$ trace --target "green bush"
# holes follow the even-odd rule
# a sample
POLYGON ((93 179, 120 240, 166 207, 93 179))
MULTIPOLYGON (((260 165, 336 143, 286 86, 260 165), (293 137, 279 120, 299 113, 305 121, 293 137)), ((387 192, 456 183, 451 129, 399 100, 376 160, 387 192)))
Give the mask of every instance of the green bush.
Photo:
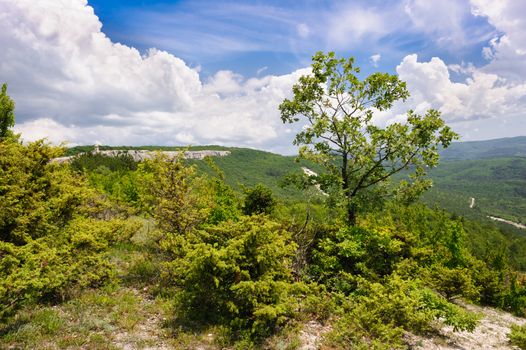
POLYGON ((139 165, 139 191, 140 205, 144 212, 153 216, 159 229, 166 233, 181 234, 186 234, 205 222, 210 212, 209 208, 213 206, 208 185, 204 179, 196 176, 196 166, 186 166, 183 153, 179 153, 176 157, 171 157, 161 154, 151 159, 145 161, 139 165))
POLYGON ((468 268, 449 268, 438 264, 430 267, 430 268, 421 270, 421 278, 425 279, 428 285, 445 297, 446 299, 451 300, 455 298, 462 297, 469 300, 478 300, 480 294, 479 291, 479 287, 475 285, 472 277, 473 271, 468 268))
POLYGON ((512 325, 511 327, 511 331, 508 335, 509 342, 513 345, 518 347, 521 349, 526 349, 526 325, 518 326, 520 325, 512 325))
POLYGON ((23 305, 34 301, 55 300, 61 300, 68 296, 69 290, 99 285, 109 280, 114 275, 114 269, 107 257, 107 251, 111 243, 127 239, 138 227, 131 222, 126 222, 122 220, 114 220, 106 222, 91 219, 77 218, 70 223, 61 233, 50 237, 43 237, 18 246, 8 242, 0 241, 0 254, 2 258, 0 262, 0 304, 7 306, 0 312, 0 317, 8 315, 23 305))
POLYGON ((71 172, 67 166, 51 163, 50 159, 60 154, 60 150, 48 146, 41 141, 24 146, 14 139, 0 143, 0 305, 0 318, 8 316, 24 305, 36 301, 54 301, 64 299, 72 289, 98 285, 109 279, 114 272, 106 256, 109 246, 115 242, 127 240, 138 227, 134 222, 117 219, 107 221, 96 218, 108 215, 99 212, 105 206, 96 193, 88 188, 84 179, 71 172))
POLYGON ((196 322, 227 325, 234 334, 247 334, 253 339, 267 335, 288 321, 298 309, 296 295, 301 295, 306 292, 306 286, 300 283, 293 283, 290 266, 295 247, 291 241, 289 233, 281 229, 279 225, 262 216, 242 217, 237 222, 228 221, 184 235, 170 235, 161 243, 165 250, 173 256, 173 260, 165 264, 165 277, 168 283, 174 283, 179 289, 176 295, 178 314, 180 318, 196 322))
POLYGON ((526 285, 520 285, 517 281, 517 277, 512 275, 509 287, 505 292, 502 299, 502 307, 506 310, 510 311, 519 316, 524 317, 526 314, 526 285))
POLYGON ((273 196, 271 190, 261 184, 257 184, 254 188, 245 189, 245 195, 244 200, 243 211, 245 215, 262 214, 269 214, 273 212, 276 205, 276 201, 273 196))
POLYGON ((460 330, 473 331, 477 323, 477 316, 467 312, 455 305, 450 303, 430 290, 422 286, 421 282, 405 280, 394 274, 381 283, 373 283, 359 277, 356 291, 348 297, 341 297, 340 317, 334 325, 334 329, 329 336, 332 341, 347 348, 366 349, 388 349, 405 348, 402 336, 407 331, 421 333, 431 330, 434 322, 438 320, 453 327, 455 331, 460 330))
POLYGON ((124 153, 114 156, 110 156, 98 153, 84 153, 74 157, 71 163, 72 168, 77 171, 93 171, 100 167, 104 167, 113 172, 124 172, 137 169, 137 162, 134 161, 132 156, 124 153))
POLYGON ((238 201, 234 192, 230 186, 226 185, 222 179, 210 179, 208 188, 211 192, 210 196, 212 197, 211 204, 211 209, 206 222, 214 225, 227 220, 236 220, 239 215, 238 201))
POLYGON ((411 235, 394 231, 387 228, 369 229, 357 227, 345 227, 335 232, 329 232, 328 236, 322 238, 318 241, 310 259, 311 263, 309 270, 310 275, 316 282, 324 284, 333 290, 347 293, 351 292, 355 286, 354 280, 357 275, 375 280, 392 273, 397 263, 409 255, 409 243, 413 241, 411 235))

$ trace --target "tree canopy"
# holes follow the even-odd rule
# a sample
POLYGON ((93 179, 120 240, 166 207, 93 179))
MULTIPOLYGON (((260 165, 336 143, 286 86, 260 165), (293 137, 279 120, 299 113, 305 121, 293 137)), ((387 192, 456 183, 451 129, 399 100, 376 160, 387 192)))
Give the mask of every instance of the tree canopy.
POLYGON ((312 58, 312 72, 301 77, 293 87, 293 98, 284 100, 280 106, 281 118, 284 123, 306 122, 292 143, 299 146, 300 157, 314 161, 324 166, 327 172, 316 177, 316 181, 328 191, 332 187, 343 201, 346 208, 346 222, 355 226, 358 212, 368 203, 376 202, 392 194, 404 199, 413 198, 431 185, 430 180, 425 179, 425 168, 436 166, 439 158, 438 149, 449 145, 457 136, 441 119, 439 110, 430 109, 422 116, 411 110, 407 112, 407 122, 396 122, 382 128, 374 120, 375 114, 390 110, 396 101, 405 101, 410 95, 405 84, 395 75, 376 72, 363 79, 359 77, 360 69, 354 65, 354 58, 336 58, 333 52, 326 54, 319 52, 312 58), (401 170, 411 168, 410 181, 403 181, 395 188, 386 185, 390 177, 401 170))
POLYGON ((7 94, 7 84, 4 83, 1 88, 0 93, 0 140, 1 140, 7 137, 11 134, 11 129, 14 125, 15 121, 14 112, 15 104, 13 100, 7 94))

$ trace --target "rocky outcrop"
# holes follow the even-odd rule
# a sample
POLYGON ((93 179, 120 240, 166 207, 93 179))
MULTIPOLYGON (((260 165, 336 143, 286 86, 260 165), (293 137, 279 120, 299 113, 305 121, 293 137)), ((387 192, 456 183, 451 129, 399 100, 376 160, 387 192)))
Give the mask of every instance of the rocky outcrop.
MULTIPOLYGON (((165 155, 170 158, 176 157, 179 153, 179 151, 159 151, 137 150, 110 150, 100 151, 97 149, 91 153, 94 154, 101 154, 110 157, 115 157, 121 155, 128 155, 132 157, 134 161, 142 161, 153 158, 157 154, 161 154, 165 155)), ((183 154, 185 159, 192 159, 201 160, 207 157, 220 157, 229 155, 231 151, 204 150, 199 151, 187 151, 183 154)), ((70 160, 76 156, 70 157, 64 157, 54 158, 51 162, 62 163, 72 161, 70 160)))

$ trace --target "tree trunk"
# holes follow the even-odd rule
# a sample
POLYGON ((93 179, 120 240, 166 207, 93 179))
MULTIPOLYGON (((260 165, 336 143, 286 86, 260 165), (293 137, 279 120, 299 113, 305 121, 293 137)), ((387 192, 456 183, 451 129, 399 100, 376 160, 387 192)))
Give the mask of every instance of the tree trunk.
POLYGON ((352 203, 352 199, 348 198, 347 209, 347 224, 350 226, 356 226, 357 220, 357 209, 356 204, 352 203))
POLYGON ((345 198, 347 202, 346 204, 347 210, 347 224, 350 226, 356 226, 356 220, 357 210, 356 205, 352 201, 352 197, 350 191, 350 187, 348 169, 348 154, 343 152, 342 166, 341 170, 342 182, 342 188, 345 198))

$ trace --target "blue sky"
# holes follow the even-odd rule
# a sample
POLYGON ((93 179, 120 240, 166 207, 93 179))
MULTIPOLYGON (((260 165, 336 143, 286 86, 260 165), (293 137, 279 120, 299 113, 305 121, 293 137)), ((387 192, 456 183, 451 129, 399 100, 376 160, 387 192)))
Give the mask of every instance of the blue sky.
POLYGON ((297 151, 290 143, 301 125, 282 125, 277 107, 291 92, 293 85, 301 75, 308 74, 311 56, 317 51, 335 51, 341 57, 354 56, 363 77, 376 70, 396 74, 407 83, 411 96, 405 103, 398 103, 389 111, 375 114, 375 122, 381 125, 404 121, 407 110, 412 109, 421 114, 430 108, 438 109, 444 118, 466 141, 526 135, 526 2, 514 0, 481 0, 291 1, 46 0, 0 0, 0 82, 8 82, 10 95, 16 100, 17 129, 26 141, 46 137, 54 143, 132 145, 156 144, 160 145, 215 144, 257 148, 289 154, 297 151))
POLYGON ((480 51, 498 31, 488 23, 487 18, 472 16, 468 2, 456 6, 459 28, 431 28, 424 30, 412 24, 404 9, 404 2, 396 1, 230 1, 148 1, 88 0, 103 24, 103 31, 113 40, 144 50, 154 47, 168 51, 185 60, 189 65, 202 67, 202 73, 207 76, 219 70, 229 69, 248 77, 257 75, 263 68, 266 74, 283 74, 308 65, 312 54, 317 51, 336 51, 339 55, 354 56, 365 74, 378 70, 394 73, 396 65, 408 54, 417 53, 423 61, 437 55, 447 62, 470 62, 477 66, 486 63, 480 51), (331 38, 329 24, 333 22, 346 22, 345 16, 339 17, 338 12, 354 12, 356 8, 367 13, 382 12, 391 23, 384 23, 388 28, 362 28, 364 34, 358 35, 358 30, 349 29, 349 33, 342 33, 343 38, 331 38), (382 57, 375 68, 371 63, 370 57, 378 53, 382 57))

